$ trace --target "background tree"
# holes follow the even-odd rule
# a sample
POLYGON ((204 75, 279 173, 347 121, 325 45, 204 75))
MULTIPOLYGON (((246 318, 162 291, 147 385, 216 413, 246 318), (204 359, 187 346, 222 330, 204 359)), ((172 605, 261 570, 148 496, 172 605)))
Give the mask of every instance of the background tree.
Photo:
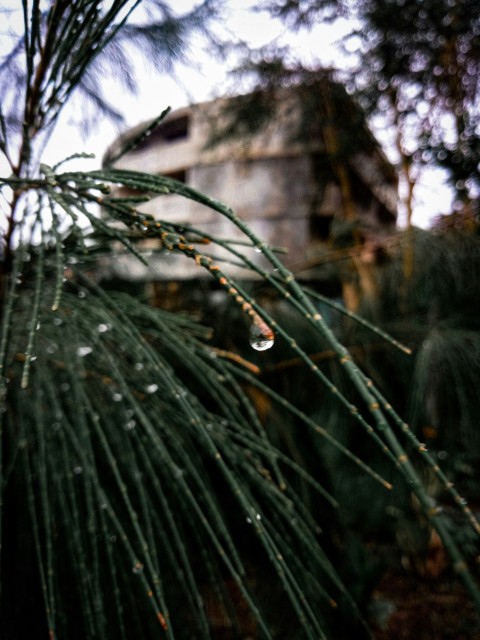
POLYGON ((411 216, 413 186, 419 169, 426 166, 445 168, 456 194, 457 206, 463 208, 467 214, 478 209, 479 187, 479 112, 478 85, 480 58, 479 42, 480 22, 475 2, 399 0, 380 1, 372 0, 312 0, 304 2, 282 0, 265 2, 261 6, 294 28, 311 28, 319 21, 333 21, 345 17, 352 20, 352 33, 347 39, 345 50, 357 62, 352 64, 349 84, 364 109, 373 115, 387 115, 387 123, 393 128, 392 143, 399 153, 400 168, 405 179, 407 215, 411 216))
POLYGON ((434 2, 359 2, 355 8, 363 24, 359 72, 355 76, 356 86, 369 109, 391 109, 394 124, 399 130, 407 159, 418 165, 437 165, 446 169, 457 196, 457 203, 467 208, 473 204, 477 209, 480 190, 478 164, 480 157, 479 118, 479 95, 480 49, 479 45, 480 21, 474 2, 434 2))

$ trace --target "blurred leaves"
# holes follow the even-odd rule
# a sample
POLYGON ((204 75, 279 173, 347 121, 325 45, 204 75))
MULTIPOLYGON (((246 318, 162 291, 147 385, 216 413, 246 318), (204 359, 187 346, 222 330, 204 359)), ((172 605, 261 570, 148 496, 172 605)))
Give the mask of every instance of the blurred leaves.
POLYGON ((480 159, 478 85, 480 66, 480 22, 476 2, 446 2, 435 0, 419 3, 415 0, 380 2, 370 1, 353 4, 363 24, 362 33, 361 65, 353 80, 364 99, 363 103, 378 110, 387 104, 396 111, 406 135, 412 138, 410 144, 416 162, 447 167, 460 198, 478 198, 478 163, 480 159))
MULTIPOLYGON (((216 46, 221 45, 210 26, 219 16, 219 4, 214 0, 206 0, 184 13, 178 14, 167 1, 153 0, 141 3, 137 0, 121 0, 107 7, 90 0, 79 0, 75 2, 56 2, 47 10, 35 2, 25 22, 27 30, 25 34, 10 32, 11 49, 0 62, 0 82, 3 118, 8 125, 10 142, 18 144, 24 120, 30 122, 32 114, 21 115, 18 108, 24 102, 26 111, 36 105, 35 121, 30 126, 29 137, 46 132, 55 122, 64 105, 76 89, 86 102, 84 112, 89 113, 91 103, 95 110, 95 119, 101 114, 120 123, 124 116, 111 101, 109 87, 112 83, 120 83, 128 91, 134 92, 137 88, 134 61, 139 57, 158 72, 173 75, 177 64, 193 63, 191 55, 191 41, 195 39, 197 47, 200 37, 216 46), (34 77, 33 68, 40 53, 43 61, 34 77)), ((5 14, 10 26, 11 15, 5 14)), ((9 141, 3 140, 8 149, 9 141)), ((21 13, 20 6, 15 14, 21 13)))
MULTIPOLYGON (((427 166, 445 168, 456 192, 458 208, 473 206, 477 212, 480 189, 478 164, 480 160, 478 79, 480 75, 480 20, 476 1, 419 0, 305 0, 262 2, 259 7, 297 29, 312 29, 319 23, 340 22, 345 18, 352 21, 352 31, 344 40, 343 47, 349 61, 350 70, 340 69, 349 89, 364 110, 376 118, 377 126, 393 129, 393 137, 400 136, 404 161, 413 162, 416 168, 427 166)), ((251 57, 261 76, 265 62, 255 60, 258 55, 266 60, 275 53, 275 45, 269 49, 253 53, 251 57)), ((304 69, 303 76, 307 79, 311 71, 304 69)), ((283 52, 285 61, 293 52, 283 52)))

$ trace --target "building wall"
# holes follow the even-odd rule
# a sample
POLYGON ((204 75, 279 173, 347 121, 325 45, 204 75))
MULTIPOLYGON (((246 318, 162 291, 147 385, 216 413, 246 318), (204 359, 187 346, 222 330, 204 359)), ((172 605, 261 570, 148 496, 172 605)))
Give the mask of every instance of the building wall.
MULTIPOLYGON (((207 145, 211 122, 219 117, 220 101, 180 110, 170 115, 144 143, 121 159, 115 166, 180 178, 197 190, 228 205, 245 221, 256 235, 269 244, 285 248, 284 262, 288 265, 298 265, 311 259, 319 242, 323 241, 331 218, 342 215, 342 198, 331 169, 319 170, 315 157, 324 152, 322 141, 317 139, 302 144, 291 142, 291 131, 295 118, 295 111, 288 99, 279 105, 279 117, 249 139, 229 140, 210 149, 207 145)), ((394 211, 397 189, 385 179, 382 173, 382 160, 381 156, 373 158, 357 158, 350 171, 356 182, 355 207, 368 233, 379 236, 391 232, 395 222, 394 211)), ((156 218, 194 227, 214 236, 232 239, 244 239, 239 230, 220 214, 204 206, 176 195, 163 195, 142 206, 143 210, 153 214, 156 218)), ((114 267, 120 277, 141 278, 182 279, 199 276, 196 265, 172 256, 149 271, 119 256, 114 267)), ((235 276, 250 276, 235 267, 225 267, 235 276)), ((251 259, 261 266, 263 257, 252 250, 251 259)))

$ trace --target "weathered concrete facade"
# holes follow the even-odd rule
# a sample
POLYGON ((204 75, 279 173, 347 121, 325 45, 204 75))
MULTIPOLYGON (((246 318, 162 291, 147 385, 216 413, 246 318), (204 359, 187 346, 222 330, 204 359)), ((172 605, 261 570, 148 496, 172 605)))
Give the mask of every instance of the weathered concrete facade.
MULTIPOLYGON (((328 164, 328 151, 321 126, 316 126, 319 135, 300 140, 295 133, 299 118, 299 98, 294 89, 284 89, 275 106, 275 115, 257 131, 250 135, 230 137, 212 146, 208 146, 213 126, 223 121, 223 109, 236 99, 214 101, 185 108, 169 114, 143 143, 116 163, 117 167, 171 176, 208 195, 229 205, 266 244, 286 248, 285 263, 299 269, 314 259, 319 246, 327 242, 332 221, 346 216, 345 194, 335 168, 328 164)), ((396 177, 374 142, 368 153, 354 152, 342 166, 350 186, 352 204, 366 240, 379 239, 391 233, 395 226, 396 210, 396 177)), ((142 208, 158 218, 199 228, 210 234, 224 238, 240 239, 240 233, 228 220, 204 206, 176 195, 164 195, 153 200, 142 208)), ((118 275, 129 278, 164 279, 182 279, 199 276, 198 269, 184 259, 171 256, 158 264, 154 261, 149 273, 129 258, 118 257, 115 268, 118 275)), ((106 156, 113 156, 125 140, 125 135, 111 147, 106 156)), ((127 133, 127 139, 137 134, 135 129, 127 133)), ((261 260, 257 253, 252 259, 261 260)))

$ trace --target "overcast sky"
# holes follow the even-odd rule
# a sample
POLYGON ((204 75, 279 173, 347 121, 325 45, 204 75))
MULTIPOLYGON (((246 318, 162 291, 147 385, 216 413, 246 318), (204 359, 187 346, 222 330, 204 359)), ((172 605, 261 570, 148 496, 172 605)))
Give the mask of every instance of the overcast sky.
MULTIPOLYGON (((120 87, 110 87, 115 107, 120 109, 125 116, 128 126, 134 126, 140 122, 157 116, 168 106, 175 108, 192 103, 200 102, 225 93, 228 81, 228 68, 225 63, 210 56, 200 46, 194 50, 194 67, 178 67, 176 79, 160 75, 140 61, 137 67, 140 91, 137 95, 128 95, 120 87)), ((321 25, 311 33, 295 34, 289 33, 280 21, 274 20, 265 13, 252 12, 250 8, 257 4, 252 0, 226 0, 225 22, 218 27, 224 37, 231 33, 233 37, 244 40, 253 47, 259 47, 274 40, 280 43, 290 43, 295 56, 314 64, 332 65, 338 61, 338 51, 335 46, 335 41, 349 30, 344 22, 334 28, 321 25)), ((71 121, 72 129, 68 136, 56 136, 47 150, 47 159, 53 162, 65 156, 63 145, 74 148, 77 142, 101 156, 105 148, 119 134, 114 126, 105 121, 88 133, 74 131, 81 107, 77 104, 77 110, 66 115, 65 120, 71 121)), ((180 13, 196 4, 190 0, 182 0, 172 3, 176 11, 180 13)), ((66 127, 70 122, 63 122, 66 127)))
MULTIPOLYGON (((142 64, 137 65, 140 90, 138 95, 130 96, 117 87, 109 87, 109 98, 125 115, 127 127, 156 116, 168 106, 174 109, 187 104, 203 101, 225 92, 228 80, 228 69, 224 63, 211 57, 199 48, 195 47, 196 68, 179 68, 176 79, 163 76, 142 64)), ((275 39, 279 43, 289 43, 294 56, 313 65, 337 66, 347 64, 345 57, 340 54, 337 43, 352 27, 344 21, 339 21, 332 25, 320 25, 311 31, 294 34, 288 32, 280 21, 275 21, 265 13, 252 12, 250 8, 256 4, 254 0, 226 0, 225 23, 219 27, 227 38, 229 33, 255 47, 262 46, 275 39)), ((104 152, 108 146, 121 132, 104 119, 89 131, 78 129, 78 120, 82 107, 78 102, 74 110, 65 111, 61 125, 46 149, 44 159, 49 165, 79 150, 96 154, 96 160, 85 166, 99 165, 104 152)), ((426 226, 433 215, 450 212, 450 191, 442 187, 436 175, 433 179, 428 178, 416 188, 415 224, 426 226)), ((171 3, 180 14, 196 3, 191 0, 177 0, 171 3)), ((19 0, 2 0, 15 4, 20 5, 19 0)), ((20 21, 22 12, 18 11, 20 21)))

